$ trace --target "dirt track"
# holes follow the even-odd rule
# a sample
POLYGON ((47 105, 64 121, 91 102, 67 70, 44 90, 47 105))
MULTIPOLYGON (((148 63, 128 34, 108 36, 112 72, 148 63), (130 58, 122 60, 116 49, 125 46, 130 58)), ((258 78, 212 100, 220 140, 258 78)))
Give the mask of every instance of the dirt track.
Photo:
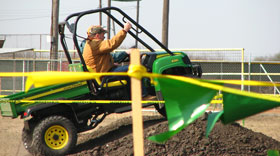
MULTIPOLYGON (((75 148, 71 155, 99 155, 108 153, 108 155, 119 155, 115 150, 130 153, 132 152, 125 150, 129 150, 133 149, 131 135, 131 120, 127 117, 131 114, 127 113, 126 114, 118 115, 113 114, 106 118, 102 125, 90 132, 84 133, 79 135, 77 148, 75 148), (98 136, 103 137, 103 142, 101 140, 95 139, 98 136), (127 128, 123 125, 128 125, 128 128, 127 128), (113 130, 113 133, 108 132, 113 130), (104 146, 100 145, 104 143, 104 146)), ((261 133, 267 136, 260 136, 259 134, 248 130, 236 127, 236 129, 240 129, 248 135, 239 136, 238 134, 232 138, 241 137, 239 140, 248 141, 246 136, 251 136, 249 140, 253 141, 257 144, 265 144, 265 140, 269 140, 272 145, 271 138, 265 137, 269 136, 280 142, 280 136, 279 132, 280 126, 280 114, 265 113, 248 118, 245 121, 245 127, 261 133), (261 143, 255 142, 260 139, 261 143), (253 137, 253 136, 257 136, 257 138, 253 137), (252 137, 251 134, 254 134, 252 137)), ((0 156, 27 156, 29 155, 22 145, 21 138, 21 132, 23 125, 23 121, 19 119, 13 119, 0 117, 0 156)), ((173 146, 174 139, 177 147, 179 142, 179 144, 184 144, 180 141, 184 141, 185 146, 189 144, 191 149, 181 149, 186 151, 185 152, 199 149, 194 148, 196 143, 186 142, 186 140, 178 136, 173 138, 173 140, 166 144, 164 148, 163 147, 150 142, 145 141, 145 144, 149 144, 153 149, 145 149, 145 153, 150 152, 149 155, 159 155, 158 151, 152 151, 155 149, 165 150, 165 155, 176 155, 176 153, 170 151, 175 148, 173 146)), ((145 113, 145 119, 150 121, 145 123, 145 130, 149 128, 148 134, 145 134, 145 137, 158 133, 159 129, 163 129, 167 127, 167 122, 161 120, 157 113, 145 113)), ((190 128, 194 128, 194 131, 189 130, 194 138, 196 131, 202 131, 199 129, 205 129, 204 127, 198 128, 193 126, 189 126, 190 128)), ((208 150, 208 154, 214 150, 207 146, 207 148, 198 150, 208 150)), ((280 149, 280 143, 275 142, 275 148, 280 149)), ((224 125, 218 125, 219 131, 223 130, 224 125)), ((217 138, 213 137, 211 142, 215 142, 221 138, 217 138)), ((201 140, 195 140, 201 144, 203 141, 205 141, 202 136, 201 140)), ((265 145, 257 147, 261 148, 270 147, 270 145, 265 145)), ((215 129, 214 127, 212 135, 216 135, 215 129)), ((187 132, 182 132, 182 135, 187 136, 187 132)), ((223 150, 230 150, 223 146, 223 150)), ((242 120, 237 122, 242 125, 242 120)), ((255 150, 253 147, 248 149, 255 150)), ((204 124, 200 122, 198 125, 204 124)), ((232 149, 234 153, 236 149, 232 149)), ((234 129, 231 126, 230 129, 234 129)), ((241 150, 244 147, 240 147, 241 150)), ((230 130, 228 129, 224 131, 230 130)))

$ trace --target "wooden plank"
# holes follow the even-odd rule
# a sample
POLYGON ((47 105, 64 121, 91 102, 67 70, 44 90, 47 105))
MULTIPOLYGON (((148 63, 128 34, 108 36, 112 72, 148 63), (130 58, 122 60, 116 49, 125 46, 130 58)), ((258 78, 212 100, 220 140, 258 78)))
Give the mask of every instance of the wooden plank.
MULTIPOLYGON (((141 80, 137 79, 138 78, 131 77, 131 84, 132 104, 132 109, 133 129, 133 135, 134 155, 137 156, 144 156, 144 146, 143 127, 142 110, 142 106, 141 102, 142 98, 141 87, 141 80)), ((138 49, 134 49, 130 54, 130 60, 131 64, 136 65, 140 65, 140 53, 138 49)))

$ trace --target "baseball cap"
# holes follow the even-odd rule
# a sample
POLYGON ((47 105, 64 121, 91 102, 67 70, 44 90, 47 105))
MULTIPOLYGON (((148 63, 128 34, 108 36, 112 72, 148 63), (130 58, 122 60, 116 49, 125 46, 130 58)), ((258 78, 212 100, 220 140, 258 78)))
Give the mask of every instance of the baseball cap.
POLYGON ((87 34, 94 34, 107 33, 107 29, 106 31, 103 27, 99 26, 95 26, 93 25, 89 27, 87 31, 87 34))

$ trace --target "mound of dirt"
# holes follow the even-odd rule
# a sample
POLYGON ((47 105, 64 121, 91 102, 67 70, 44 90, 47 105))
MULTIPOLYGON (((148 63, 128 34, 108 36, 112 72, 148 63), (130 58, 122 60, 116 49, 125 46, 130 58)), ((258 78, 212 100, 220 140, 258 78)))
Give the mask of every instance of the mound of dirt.
MULTIPOLYGON (((146 139, 150 136, 164 132, 168 130, 168 122, 158 116, 155 117, 144 117, 144 135, 145 139, 144 144, 145 155, 154 156, 162 155, 173 156, 188 156, 193 155, 202 156, 206 155, 241 156, 245 155, 260 156, 267 155, 267 150, 272 149, 280 149, 280 142, 277 141, 261 133, 257 133, 243 127, 236 123, 227 125, 223 125, 222 123, 218 122, 213 129, 208 138, 205 137, 205 129, 207 121, 205 117, 200 118, 169 140, 164 144, 157 144, 146 139)), ((133 156, 133 143, 131 118, 127 117, 120 120, 91 133, 85 133, 80 135, 77 147, 72 151, 71 156, 85 156, 98 155, 102 156, 106 155, 111 156, 133 156)))

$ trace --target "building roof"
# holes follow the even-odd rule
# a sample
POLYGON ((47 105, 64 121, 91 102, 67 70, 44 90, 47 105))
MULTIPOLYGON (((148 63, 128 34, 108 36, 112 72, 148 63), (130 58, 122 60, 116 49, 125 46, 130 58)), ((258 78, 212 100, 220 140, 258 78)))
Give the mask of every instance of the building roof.
POLYGON ((15 53, 20 52, 24 52, 33 51, 33 48, 0 48, 0 54, 15 53))

